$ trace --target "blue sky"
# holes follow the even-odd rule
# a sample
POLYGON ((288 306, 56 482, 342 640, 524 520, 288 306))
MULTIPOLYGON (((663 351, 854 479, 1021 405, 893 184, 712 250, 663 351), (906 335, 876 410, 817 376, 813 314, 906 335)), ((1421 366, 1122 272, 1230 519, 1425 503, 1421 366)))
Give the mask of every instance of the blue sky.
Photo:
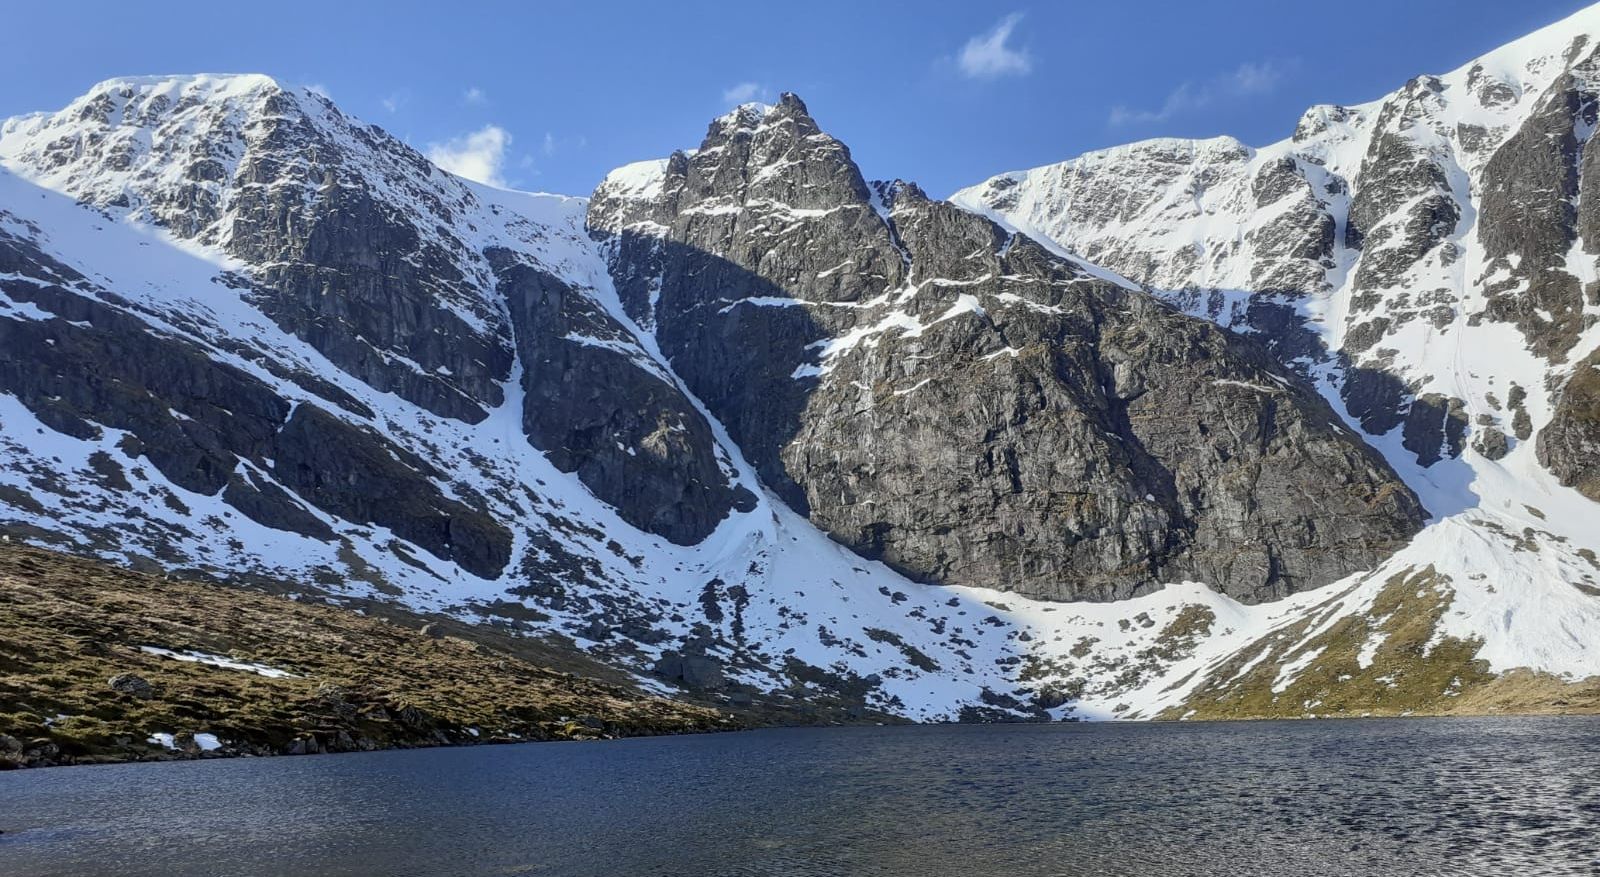
POLYGON ((940 196, 999 172, 1057 161, 1089 149, 1150 137, 1231 134, 1256 145, 1282 138, 1311 103, 1365 101, 1392 90, 1417 73, 1443 71, 1587 5, 1573 0, 1347 0, 1338 4, 1248 0, 1227 2, 895 3, 561 2, 488 4, 272 0, 246 4, 175 2, 148 4, 31 3, 7 10, 7 48, 0 56, 0 116, 62 106, 99 80, 120 74, 257 71, 324 89, 344 109, 471 173, 522 188, 586 195, 610 167, 696 145, 710 119, 741 99, 771 99, 784 90, 799 92, 823 127, 846 141, 868 177, 903 177, 940 196))

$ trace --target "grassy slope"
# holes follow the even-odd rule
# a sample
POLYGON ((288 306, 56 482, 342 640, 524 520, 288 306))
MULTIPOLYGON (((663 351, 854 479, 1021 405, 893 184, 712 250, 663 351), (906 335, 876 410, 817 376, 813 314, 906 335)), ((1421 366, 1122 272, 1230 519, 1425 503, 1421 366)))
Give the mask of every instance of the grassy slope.
POLYGON ((165 579, 100 562, 4 543, 0 550, 0 739, 0 766, 179 757, 197 754, 190 735, 209 732, 225 742, 224 754, 336 751, 525 739, 539 740, 691 732, 733 727, 736 720, 715 709, 646 696, 615 671, 556 644, 482 627, 443 622, 427 636, 419 631, 428 620, 388 606, 369 606, 368 614, 227 585, 165 579), (140 645, 224 655, 293 672, 297 678, 274 678, 143 653, 140 645), (113 690, 107 682, 121 673, 134 673, 154 687, 148 700, 113 690), (176 753, 145 741, 154 731, 179 735, 176 753))
POLYGON ((1426 715, 1600 713, 1600 675, 1574 681, 1521 670, 1495 675, 1476 656, 1480 643, 1436 635, 1436 628, 1452 603, 1450 580, 1430 568, 1399 574, 1388 581, 1369 612, 1347 617, 1302 644, 1319 619, 1316 615, 1246 646, 1204 680, 1184 704, 1166 711, 1160 718, 1220 719, 1426 715), (1304 666, 1280 684, 1282 669, 1304 666))

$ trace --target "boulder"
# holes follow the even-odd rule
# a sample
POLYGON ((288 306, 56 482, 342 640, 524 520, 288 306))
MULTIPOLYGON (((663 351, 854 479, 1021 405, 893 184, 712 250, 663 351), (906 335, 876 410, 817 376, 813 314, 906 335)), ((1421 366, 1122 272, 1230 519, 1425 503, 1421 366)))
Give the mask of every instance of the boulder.
POLYGON ((666 652, 654 665, 655 673, 688 689, 701 691, 718 690, 727 685, 721 662, 705 654, 684 654, 676 652, 666 652))
POLYGON ((124 672, 111 677, 108 681, 108 685, 113 691, 142 700, 148 700, 154 697, 154 688, 152 684, 142 677, 132 673, 124 672))

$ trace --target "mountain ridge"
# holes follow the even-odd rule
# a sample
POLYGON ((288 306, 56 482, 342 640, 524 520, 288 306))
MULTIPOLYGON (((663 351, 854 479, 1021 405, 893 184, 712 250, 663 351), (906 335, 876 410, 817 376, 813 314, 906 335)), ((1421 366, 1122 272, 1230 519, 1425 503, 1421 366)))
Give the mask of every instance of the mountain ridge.
MULTIPOLYGON (((1351 354, 1346 368, 1309 308, 1349 306, 1315 284, 1353 283, 1364 254, 1387 252, 1410 278, 1409 198, 1350 236, 1351 190, 1335 162, 1264 163, 1243 180, 1251 216, 1265 197, 1283 231, 1254 288, 1153 289, 1177 310, 1132 287, 1175 265, 1133 248, 1083 253, 1072 235, 1017 234, 1029 221, 983 201, 960 211, 906 183, 870 182, 794 96, 715 119, 699 148, 618 169, 587 199, 517 193, 457 179, 320 96, 263 78, 110 79, 60 113, 23 116, 0 125, 0 319, 18 355, 0 363, 0 525, 10 537, 139 565, 319 581, 333 603, 378 598, 465 618, 531 610, 541 629, 635 675, 648 690, 798 705, 825 695, 915 719, 1134 718, 1426 711, 1526 667, 1554 687, 1596 673, 1584 632, 1600 630, 1594 538, 1580 523, 1593 504, 1558 484, 1519 425, 1556 423, 1540 381, 1517 373, 1521 396, 1498 385, 1502 456, 1457 393, 1401 392, 1405 413, 1383 408, 1408 373, 1351 354), (176 385, 148 370, 98 374, 129 351, 184 368, 176 385), (1396 605, 1427 628, 1420 640, 1395 635, 1396 605), (1035 596, 1098 596, 1112 603, 1051 603, 1035 596), (258 398, 255 424, 230 398, 258 398), (1408 582, 1429 600, 1401 599, 1408 582), (1344 484, 1360 503, 1338 506, 1344 484)), ((1401 189, 1436 179, 1408 145, 1371 166, 1401 189)), ((1548 454, 1583 462, 1590 422, 1571 404, 1548 454)), ((1375 305, 1416 333, 1440 302, 1393 306, 1375 305)), ((1313 108, 1322 136, 1343 145, 1354 115, 1313 108)), ((1424 79, 1391 116, 1432 100, 1424 79)))
POLYGON ((763 480, 843 543, 926 580, 991 586, 1038 597, 1126 596, 1188 571, 1247 601, 1328 581, 1381 555, 1411 533, 1421 514, 1401 491, 1388 506, 1381 497, 1393 477, 1366 461, 1291 375, 1266 373, 1246 342, 1167 315, 1166 309, 1081 272, 1078 265, 922 194, 913 184, 867 184, 844 146, 822 131, 799 98, 786 93, 774 108, 744 107, 717 120, 700 147, 653 166, 664 178, 645 182, 639 165, 626 169, 620 195, 603 181, 589 209, 590 228, 619 235, 612 266, 625 299, 653 322, 674 366, 756 460, 763 480), (1242 529, 1268 546, 1247 561, 1187 560, 1213 547, 1241 556, 1242 529), (1274 401, 1256 420, 1227 396, 1252 385, 1274 401), (990 393, 1010 408, 976 424, 938 412, 978 409, 990 393), (1176 443, 1161 437, 1184 428, 1160 415, 1180 406, 1200 420, 1176 443), (997 485, 961 486, 967 471, 975 475, 1004 457, 997 485), (950 389, 962 395, 930 408, 906 397, 950 389), (1326 571, 1311 555, 1348 555, 1352 566, 1326 571), (916 461, 920 475, 898 479, 888 473, 897 460, 916 461), (1014 380, 1039 389, 1039 399, 1002 394, 1014 380), (1052 588, 1058 570, 1096 585, 1052 588), (743 333, 783 342, 742 352, 743 333), (1267 484, 1281 484, 1299 506, 1278 505, 1267 484), (841 462, 848 447, 893 446, 841 462), (955 372, 940 369, 971 357, 987 363, 955 372), (738 381, 726 384, 724 356, 737 363, 738 381), (1306 506, 1319 507, 1317 525, 1294 515, 1306 506), (1156 373, 1171 361, 1202 370, 1198 382, 1182 367, 1156 373), (1186 453, 1189 443, 1217 446, 1214 455, 1186 453), (773 417, 797 419, 792 437, 773 417), (909 406, 880 419, 876 406, 909 406), (929 463, 947 459, 949 471, 928 471, 929 463), (1210 491, 1217 482, 1240 485, 1236 491, 1210 491), (1116 544, 1095 544, 1102 533, 1115 533, 1116 544), (842 445, 830 432, 856 430, 842 445))

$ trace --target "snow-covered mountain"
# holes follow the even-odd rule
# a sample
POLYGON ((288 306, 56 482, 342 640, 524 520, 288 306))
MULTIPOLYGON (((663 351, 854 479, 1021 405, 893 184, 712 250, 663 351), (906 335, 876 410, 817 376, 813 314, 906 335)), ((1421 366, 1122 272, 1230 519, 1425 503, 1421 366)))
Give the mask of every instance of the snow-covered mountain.
POLYGON ((1600 105, 1600 11, 1597 6, 1438 76, 1421 76, 1367 105, 1312 107, 1285 141, 1254 149, 1231 139, 1145 141, 991 179, 956 194, 952 200, 1117 273, 1180 308, 1263 340, 1285 364, 1306 374, 1407 480, 1434 516, 1428 530, 1390 562, 1432 567, 1452 577, 1458 606, 1473 590, 1502 599, 1509 589, 1524 593, 1494 626, 1548 622, 1547 648, 1566 647, 1576 659, 1594 638, 1570 613, 1587 617, 1596 548, 1600 548, 1600 413, 1594 389, 1600 353, 1597 217, 1600 148, 1592 138, 1600 105), (1508 557, 1542 553, 1547 562, 1528 567, 1508 557))
POLYGON ((539 619, 539 625, 645 673, 658 664, 679 682, 720 690, 725 675, 765 690, 843 685, 872 689, 871 702, 917 715, 951 715, 1004 678, 996 663, 1010 651, 1006 630, 976 623, 993 612, 975 600, 916 586, 832 543, 764 492, 738 450, 700 410, 618 304, 602 255, 583 229, 584 200, 499 191, 450 177, 377 129, 347 119, 321 97, 256 76, 129 79, 104 82, 60 113, 10 120, 0 134, 4 313, 0 361, 7 533, 43 543, 138 562, 224 574, 265 574, 309 583, 334 595, 386 597, 483 618, 539 619), (926 657, 909 664, 898 642, 916 643, 926 657), (676 492, 649 495, 651 479, 667 480, 676 492))
POLYGON ((0 132, 0 533, 141 566, 292 582, 320 599, 379 598, 563 637, 656 687, 734 703, 844 704, 920 718, 1209 716, 1546 707, 1574 680, 1600 675, 1600 532, 1596 512, 1596 267, 1583 193, 1595 110, 1586 75, 1600 14, 1592 11, 1368 106, 1313 109, 1290 141, 1255 151, 1232 141, 1152 141, 994 180, 938 203, 907 182, 871 183, 793 95, 716 119, 699 147, 616 170, 589 199, 512 192, 460 180, 316 94, 255 75, 111 79, 58 112, 12 118, 0 132))
POLYGON ((601 184, 589 209, 589 226, 605 236, 623 304, 636 319, 649 321, 674 369, 727 427, 767 483, 836 539, 923 581, 982 586, 1053 599, 1121 599, 1187 577, 1250 602, 1322 585, 1385 558, 1419 527, 1422 512, 1388 467, 1345 428, 1312 389, 1253 344, 1105 280, 978 216, 926 198, 913 184, 865 182, 844 145, 821 130, 798 97, 786 94, 776 107, 747 106, 714 122, 700 147, 651 166, 627 168, 601 184))
MULTIPOLYGON (((1262 338, 1287 362, 1326 383, 1368 434, 1386 436, 1398 427, 1409 455, 1424 467, 1461 457, 1468 440, 1491 461, 1531 440, 1556 415, 1561 387, 1600 343, 1600 288, 1595 287, 1595 212, 1585 192, 1600 184, 1600 146, 1592 146, 1600 57, 1600 8, 1592 8, 1439 76, 1419 76, 1394 93, 1361 106, 1313 106, 1286 140, 1256 150, 1231 139, 1146 141, 999 177, 955 194, 954 201, 1051 240, 1189 311, 1262 338)), ((1588 481, 1600 458, 1548 442, 1541 459, 1570 486, 1588 481)))

